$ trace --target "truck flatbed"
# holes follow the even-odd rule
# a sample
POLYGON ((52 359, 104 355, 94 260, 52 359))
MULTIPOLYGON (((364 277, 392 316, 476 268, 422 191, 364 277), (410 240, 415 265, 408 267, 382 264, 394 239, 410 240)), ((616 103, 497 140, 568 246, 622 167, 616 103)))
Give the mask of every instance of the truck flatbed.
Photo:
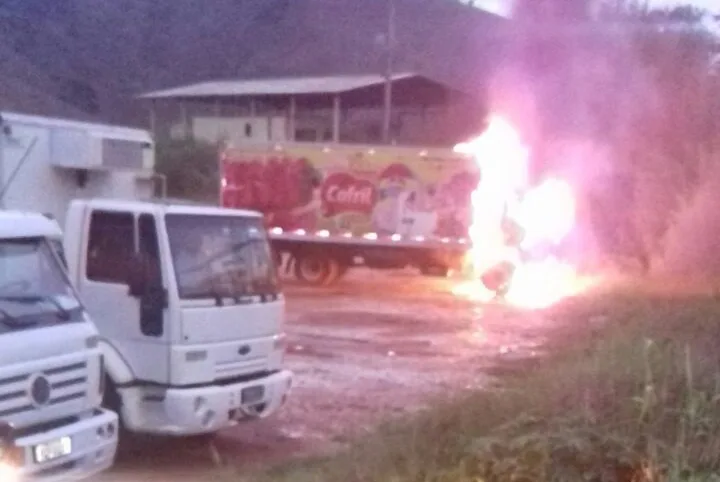
POLYGON ((300 242, 323 243, 331 245, 343 244, 348 245, 368 245, 390 247, 450 249, 456 248, 467 252, 471 242, 465 238, 410 236, 403 236, 399 234, 387 235, 380 235, 376 233, 367 233, 359 235, 350 232, 342 233, 332 233, 326 230, 314 231, 307 231, 302 229, 291 231, 285 231, 281 228, 276 227, 269 229, 269 238, 274 241, 287 241, 300 242))
POLYGON ((293 272, 296 278, 307 284, 322 286, 329 285, 341 278, 350 267, 364 266, 374 269, 398 269, 408 267, 417 267, 424 275, 439 276, 446 276, 451 272, 462 268, 466 255, 472 246, 468 239, 462 238, 389 235, 379 235, 375 232, 356 235, 352 233, 332 233, 326 230, 308 231, 302 229, 286 231, 274 226, 268 232, 272 247, 275 252, 278 266, 283 266, 289 272, 293 272))

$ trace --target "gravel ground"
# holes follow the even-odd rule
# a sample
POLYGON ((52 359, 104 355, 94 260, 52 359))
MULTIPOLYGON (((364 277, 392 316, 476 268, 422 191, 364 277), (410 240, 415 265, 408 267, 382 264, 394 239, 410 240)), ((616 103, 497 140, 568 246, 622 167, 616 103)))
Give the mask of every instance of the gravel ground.
POLYGON ((376 426, 388 417, 425 407, 433 397, 442 397, 479 387, 488 382, 486 370, 500 359, 516 356, 533 356, 549 330, 550 322, 537 315, 508 316, 496 308, 481 305, 453 294, 454 281, 430 279, 407 273, 375 273, 358 271, 330 289, 314 289, 287 284, 287 330, 289 341, 287 364, 296 377, 292 394, 282 411, 269 419, 234 427, 219 435, 213 451, 206 443, 184 440, 155 441, 150 444, 137 442, 136 450, 119 462, 113 470, 96 479, 103 482, 182 481, 212 480, 213 461, 218 455, 226 462, 248 470, 297 457, 304 457, 341 447, 354 437, 376 426))

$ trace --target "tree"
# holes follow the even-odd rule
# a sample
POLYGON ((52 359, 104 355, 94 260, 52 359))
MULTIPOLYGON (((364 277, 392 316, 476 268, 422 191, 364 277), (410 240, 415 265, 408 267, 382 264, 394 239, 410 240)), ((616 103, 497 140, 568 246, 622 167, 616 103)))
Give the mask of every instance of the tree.
POLYGON ((207 142, 191 139, 162 139, 156 145, 156 172, 166 176, 167 182, 168 196, 206 202, 217 202, 219 189, 218 166, 218 146, 207 142))
POLYGON ((98 99, 97 93, 93 86, 84 81, 73 79, 58 79, 59 89, 58 98, 63 101, 87 113, 94 115, 100 113, 100 105, 98 99))

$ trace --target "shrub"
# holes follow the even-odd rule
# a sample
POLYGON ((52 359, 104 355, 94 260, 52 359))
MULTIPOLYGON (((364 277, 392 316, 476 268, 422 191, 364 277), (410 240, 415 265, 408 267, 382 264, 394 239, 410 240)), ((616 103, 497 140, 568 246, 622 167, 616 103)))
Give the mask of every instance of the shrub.
POLYGON ((168 193, 169 196, 192 200, 216 203, 219 193, 218 164, 219 166, 218 146, 210 143, 191 139, 161 139, 156 144, 156 171, 166 176, 168 193))

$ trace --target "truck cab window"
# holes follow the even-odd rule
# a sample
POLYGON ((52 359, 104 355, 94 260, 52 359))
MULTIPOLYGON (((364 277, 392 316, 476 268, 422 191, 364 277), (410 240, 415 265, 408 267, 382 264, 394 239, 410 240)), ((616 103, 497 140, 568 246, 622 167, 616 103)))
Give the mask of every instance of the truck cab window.
POLYGON ((92 281, 122 284, 126 283, 128 276, 127 268, 130 264, 134 250, 134 222, 132 213, 123 213, 97 210, 91 216, 87 255, 86 274, 87 278, 92 281))

